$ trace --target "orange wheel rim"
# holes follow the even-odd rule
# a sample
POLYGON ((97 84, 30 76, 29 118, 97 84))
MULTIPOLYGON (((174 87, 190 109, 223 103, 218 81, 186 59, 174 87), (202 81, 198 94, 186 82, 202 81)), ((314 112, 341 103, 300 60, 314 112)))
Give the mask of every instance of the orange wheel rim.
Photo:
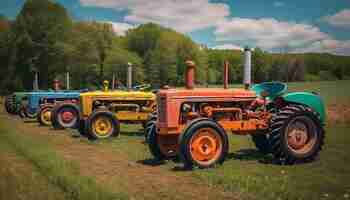
POLYGON ((190 151, 193 159, 198 162, 202 164, 207 165, 212 163, 216 161, 220 155, 222 151, 223 144, 220 136, 217 131, 211 128, 202 128, 197 131, 192 139, 191 138, 190 145, 190 151))
POLYGON ((308 152, 312 149, 316 142, 317 138, 317 134, 315 134, 316 129, 313 123, 309 120, 311 127, 306 124, 298 120, 293 120, 287 127, 286 139, 289 149, 296 153, 303 154, 308 152))

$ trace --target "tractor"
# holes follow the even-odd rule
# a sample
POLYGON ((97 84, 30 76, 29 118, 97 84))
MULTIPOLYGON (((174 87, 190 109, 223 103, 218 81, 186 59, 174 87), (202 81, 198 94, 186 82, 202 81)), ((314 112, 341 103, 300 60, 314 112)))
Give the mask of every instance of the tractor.
MULTIPOLYGON (((57 125, 57 121, 54 120, 53 115, 53 111, 59 106, 63 104, 69 103, 70 104, 78 104, 80 95, 80 91, 73 91, 69 92, 58 92, 52 95, 47 95, 39 100, 39 110, 37 111, 38 115, 37 114, 37 119, 40 124, 44 126, 48 126, 53 125, 54 128, 61 128, 57 125)), ((74 120, 74 114, 76 113, 66 112, 63 119, 67 123, 72 123, 74 120)))
POLYGON ((76 101, 79 99, 80 91, 64 90, 60 90, 59 82, 58 80, 54 80, 53 90, 45 91, 41 91, 29 92, 22 101, 22 105, 20 107, 19 115, 23 118, 37 119, 41 124, 46 125, 50 125, 51 115, 51 110, 54 104, 65 101, 76 101))
POLYGON ((149 114, 155 111, 156 107, 155 98, 155 94, 151 92, 141 91, 138 88, 133 90, 130 85, 128 90, 109 90, 108 87, 109 83, 105 80, 104 85, 104 89, 100 91, 82 93, 80 96, 80 108, 71 104, 67 104, 57 109, 57 113, 62 109, 66 109, 75 110, 76 112, 80 112, 78 128, 79 132, 83 135, 87 135, 89 139, 101 139, 119 135, 120 131, 120 123, 139 124, 145 125, 149 117, 149 114))
POLYGON ((268 82, 252 85, 250 80, 251 68, 250 64, 251 54, 250 49, 245 49, 244 80, 244 88, 228 89, 228 62, 224 66, 224 88, 194 88, 195 63, 191 61, 186 62, 187 67, 185 81, 186 89, 177 89, 165 86, 157 92, 157 115, 147 124, 147 139, 150 152, 156 160, 163 160, 180 158, 186 168, 208 168, 223 163, 227 157, 229 150, 228 133, 250 136, 259 151, 265 154, 271 154, 277 163, 288 165, 315 160, 324 144, 324 136, 325 108, 321 98, 317 93, 301 92, 288 93, 286 84, 279 82, 268 82))

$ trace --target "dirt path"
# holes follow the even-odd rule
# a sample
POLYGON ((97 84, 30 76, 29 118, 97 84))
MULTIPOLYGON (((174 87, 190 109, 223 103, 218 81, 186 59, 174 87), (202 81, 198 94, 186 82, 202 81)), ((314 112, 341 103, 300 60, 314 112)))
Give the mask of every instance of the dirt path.
POLYGON ((49 144, 53 146, 56 151, 66 159, 76 161, 80 164, 81 175, 96 177, 97 183, 114 187, 124 190, 134 199, 236 199, 240 197, 236 194, 224 192, 222 188, 212 187, 201 183, 187 172, 176 172, 157 166, 154 167, 131 161, 126 153, 114 151, 107 146, 95 145, 77 138, 72 138, 65 130, 61 131, 53 130, 47 127, 41 127, 36 123, 24 122, 16 116, 11 116, 4 113, 0 113, 0 119, 6 123, 11 123, 19 133, 28 134, 39 139, 45 139, 49 144))

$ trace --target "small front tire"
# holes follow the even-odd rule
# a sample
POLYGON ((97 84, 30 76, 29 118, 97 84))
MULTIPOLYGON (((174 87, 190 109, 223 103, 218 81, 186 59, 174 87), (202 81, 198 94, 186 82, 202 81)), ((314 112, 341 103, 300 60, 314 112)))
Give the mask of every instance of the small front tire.
POLYGON ((103 110, 100 110, 93 112, 86 122, 86 130, 90 139, 96 140, 97 139, 105 139, 111 137, 115 137, 119 135, 120 129, 120 124, 116 117, 112 112, 103 110))
POLYGON ((193 166, 197 166, 200 168, 209 168, 214 166, 217 164, 222 164, 227 156, 229 149, 228 137, 224 129, 219 125, 215 122, 210 120, 201 120, 194 123, 187 129, 185 131, 181 137, 180 142, 180 156, 186 168, 192 168, 193 166))

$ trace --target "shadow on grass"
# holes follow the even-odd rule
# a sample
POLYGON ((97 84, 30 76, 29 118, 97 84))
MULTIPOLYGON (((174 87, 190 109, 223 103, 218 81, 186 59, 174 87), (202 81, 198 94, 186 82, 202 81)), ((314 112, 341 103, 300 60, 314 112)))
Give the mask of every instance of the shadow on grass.
POLYGON ((137 163, 149 166, 159 166, 167 163, 166 162, 165 160, 161 160, 155 159, 151 158, 153 159, 146 159, 137 161, 137 163))
POLYGON ((37 120, 33 120, 27 119, 28 120, 23 120, 24 123, 38 123, 37 120))
POLYGON ((120 134, 122 135, 134 137, 135 136, 144 136, 144 132, 143 131, 133 132, 127 132, 121 131, 120 134))
POLYGON ((235 152, 231 153, 228 154, 227 159, 233 159, 249 161, 253 161, 255 160, 263 164, 275 164, 275 162, 272 156, 264 154, 255 149, 242 149, 235 152))

